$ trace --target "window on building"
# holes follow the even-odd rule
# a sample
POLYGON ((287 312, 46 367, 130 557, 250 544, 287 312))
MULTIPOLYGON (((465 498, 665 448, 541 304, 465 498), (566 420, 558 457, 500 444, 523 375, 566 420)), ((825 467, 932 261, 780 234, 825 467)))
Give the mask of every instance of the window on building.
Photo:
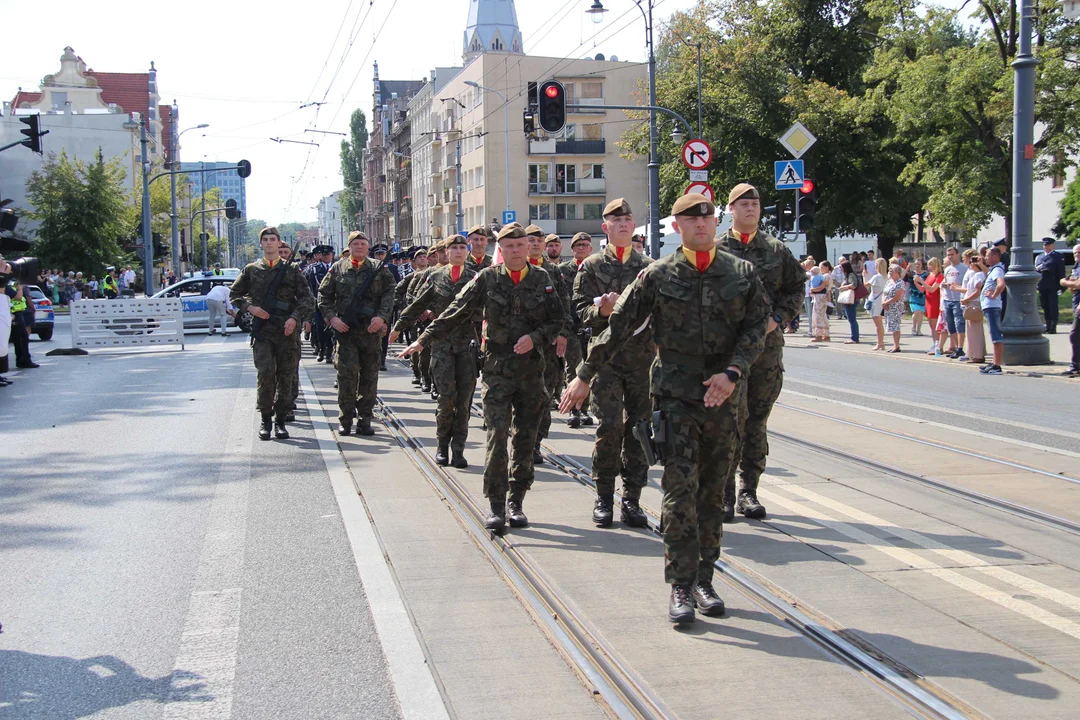
POLYGON ((598 99, 603 97, 603 82, 583 82, 581 90, 581 98, 598 99))
POLYGON ((492 50, 499 51, 503 49, 503 45, 500 39, 496 37, 492 44, 492 50))
POLYGON ((567 123, 560 132, 556 134, 556 139, 569 140, 575 140, 577 133, 576 134, 577 129, 576 124, 571 123, 567 123))
POLYGON ((534 193, 551 192, 550 185, 550 176, 551 168, 550 164, 528 163, 529 192, 534 193))
POLYGON ((68 93, 64 92, 50 91, 51 105, 56 108, 62 110, 64 109, 68 100, 68 93))
POLYGON ((604 164, 586 164, 582 166, 582 179, 604 179, 604 164))
POLYGON ((529 204, 529 221, 544 220, 550 220, 550 204, 529 204))
POLYGON ((584 124, 582 127, 582 139, 587 140, 599 140, 603 139, 603 128, 602 124, 596 123, 591 124, 584 124))
POLYGON ((483 48, 479 39, 475 38, 470 46, 470 51, 475 52, 482 52, 483 48))
POLYGON ((569 82, 564 82, 565 95, 567 104, 572 104, 576 102, 576 92, 575 83, 569 82))
POLYGON ((484 174, 483 167, 479 167, 477 170, 477 186, 483 187, 484 183, 483 174, 484 174))
POLYGON ((556 220, 573 220, 577 219, 577 205, 573 203, 556 203, 556 220))
POLYGON ((573 193, 577 191, 576 178, 576 174, 577 168, 575 164, 555 164, 555 193, 573 193))
MULTIPOLYGON (((1058 172, 1053 175, 1051 180, 1052 182, 1052 189, 1062 189, 1065 185, 1065 177, 1063 172, 1058 172)), ((1055 165, 1059 161, 1059 157, 1056 153, 1053 158, 1055 165)))
POLYGON ((583 218, 586 220, 598 220, 602 219, 603 204, 587 203, 583 205, 583 218))

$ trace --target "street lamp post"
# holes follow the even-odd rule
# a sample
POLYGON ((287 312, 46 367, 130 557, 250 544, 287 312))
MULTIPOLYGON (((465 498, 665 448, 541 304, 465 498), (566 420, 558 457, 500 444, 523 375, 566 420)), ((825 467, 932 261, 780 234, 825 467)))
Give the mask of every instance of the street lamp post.
POLYGON ((508 103, 504 95, 497 90, 480 85, 476 82, 466 80, 465 85, 496 94, 503 101, 504 117, 505 147, 505 164, 506 204, 505 210, 509 211, 512 209, 511 204, 510 169, 509 136, 508 109, 508 103))
POLYGON ((141 156, 143 175, 142 208, 142 232, 144 287, 145 295, 149 297, 154 293, 153 272, 153 253, 151 219, 149 185, 150 165, 148 155, 147 121, 145 115, 140 118, 141 150, 141 156))
MULTIPOLYGON (((170 213, 173 257, 174 261, 174 269, 178 278, 182 276, 181 268, 177 205, 176 173, 174 171, 171 175, 171 209, 170 213)), ((170 170, 174 170, 177 162, 179 139, 182 134, 190 130, 207 128, 210 124, 204 123, 177 133, 178 109, 174 101, 172 112, 171 165, 170 170)))
MULTIPOLYGON (((649 229, 650 253, 653 258, 658 258, 660 250, 659 224, 660 218, 660 190, 657 123, 657 113, 655 109, 650 109, 649 129, 650 153, 648 166, 649 174, 649 229)), ((653 0, 634 0, 646 22, 646 41, 648 49, 649 106, 656 107, 656 72, 653 39, 653 0)), ((601 0, 595 0, 586 13, 592 15, 594 23, 600 23, 607 10, 602 4, 601 0)))

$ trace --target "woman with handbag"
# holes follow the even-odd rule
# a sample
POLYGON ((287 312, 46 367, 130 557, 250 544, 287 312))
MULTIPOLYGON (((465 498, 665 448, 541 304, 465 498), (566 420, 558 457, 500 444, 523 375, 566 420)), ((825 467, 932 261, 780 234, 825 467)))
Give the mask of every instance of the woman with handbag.
POLYGON ((870 315, 876 331, 877 343, 871 350, 878 351, 884 350, 884 334, 885 328, 883 314, 883 301, 884 291, 887 281, 887 261, 883 258, 877 258, 874 262, 876 268, 869 281, 869 294, 866 301, 866 309, 870 315))
POLYGON ((986 276, 986 269, 975 250, 967 249, 962 256, 969 269, 962 281, 963 291, 961 301, 966 329, 967 353, 958 360, 981 365, 985 362, 986 345, 984 331, 984 318, 980 303, 980 295, 986 276))
POLYGON ((859 330, 856 318, 856 298, 855 293, 860 284, 853 267, 848 260, 843 260, 839 265, 844 278, 843 283, 839 286, 838 304, 843 310, 849 323, 850 331, 850 338, 844 344, 859 344, 859 330))

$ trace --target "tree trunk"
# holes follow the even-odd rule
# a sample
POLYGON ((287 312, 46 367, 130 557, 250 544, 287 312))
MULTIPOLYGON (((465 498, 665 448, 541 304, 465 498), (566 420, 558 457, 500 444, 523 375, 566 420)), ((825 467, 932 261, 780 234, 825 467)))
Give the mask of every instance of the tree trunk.
POLYGON ((816 230, 812 230, 807 233, 807 253, 815 258, 819 263, 823 260, 828 259, 826 238, 823 232, 816 230))

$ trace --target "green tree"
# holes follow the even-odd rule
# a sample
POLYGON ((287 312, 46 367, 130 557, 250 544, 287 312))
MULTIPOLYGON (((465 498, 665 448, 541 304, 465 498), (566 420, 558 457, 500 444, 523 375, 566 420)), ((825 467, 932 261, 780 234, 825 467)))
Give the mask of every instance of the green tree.
POLYGON ((118 158, 106 162, 99 148, 93 161, 86 163, 69 159, 65 152, 49 155, 42 169, 33 173, 26 183, 26 195, 31 208, 28 217, 39 222, 31 250, 47 266, 61 267, 100 276, 108 265, 132 262, 132 255, 123 249, 122 244, 130 239, 133 232, 128 192, 124 185, 125 172, 118 158))
POLYGON ((1060 202, 1061 211, 1059 220, 1053 229, 1055 235, 1066 240, 1071 244, 1080 242, 1080 175, 1069 184, 1066 194, 1060 202))
MULTIPOLYGON (((228 249, 227 234, 223 227, 223 237, 218 237, 215 230, 215 213, 206 213, 206 232, 209 237, 207 244, 207 263, 211 266, 215 263, 228 261, 228 249)), ((191 207, 196 211, 204 208, 214 208, 223 207, 224 201, 221 189, 216 187, 212 187, 207 189, 204 195, 194 196, 191 201, 191 207)), ((191 261, 192 267, 202 268, 202 253, 203 243, 200 236, 202 229, 202 216, 196 216, 191 233, 192 256, 191 261)), ((225 223, 224 211, 219 214, 225 223)), ((153 197, 151 201, 153 209, 153 197)))
POLYGON ((341 210, 348 228, 355 228, 359 226, 358 216, 364 209, 363 183, 364 175, 364 168, 362 157, 368 138, 365 113, 358 108, 352 114, 350 120, 350 139, 342 140, 340 151, 340 164, 344 187, 344 191, 341 196, 341 210))

